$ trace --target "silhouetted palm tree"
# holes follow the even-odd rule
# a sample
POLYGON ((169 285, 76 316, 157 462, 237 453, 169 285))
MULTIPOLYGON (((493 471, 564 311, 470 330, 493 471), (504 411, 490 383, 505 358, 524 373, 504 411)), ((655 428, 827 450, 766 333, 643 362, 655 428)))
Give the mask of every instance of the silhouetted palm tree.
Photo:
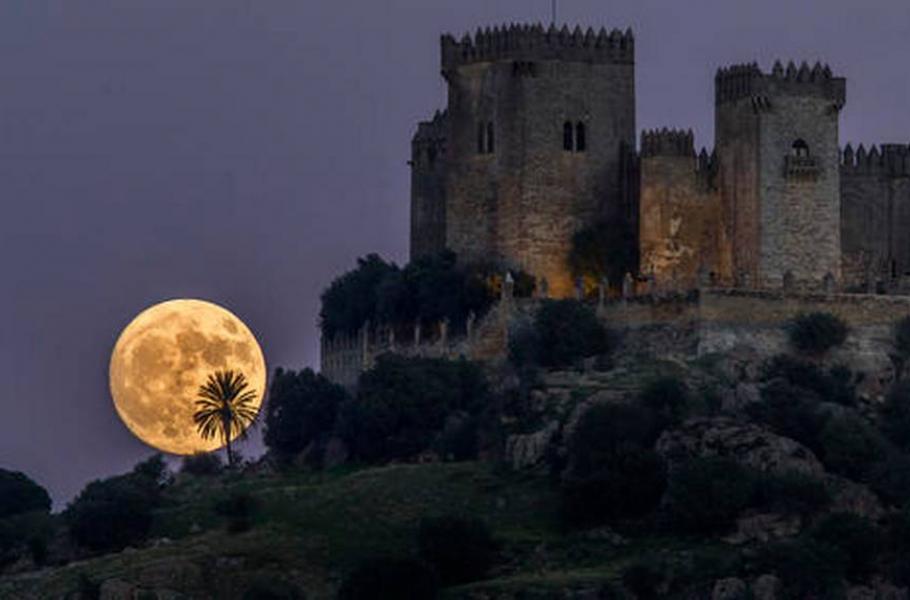
POLYGON ((256 419, 258 412, 254 404, 256 397, 255 390, 250 389, 246 377, 241 373, 229 370, 216 372, 208 377, 206 384, 200 386, 197 396, 194 420, 199 434, 205 439, 211 439, 217 436, 221 437, 226 447, 228 465, 233 467, 234 459, 231 444, 231 440, 234 434, 239 433, 243 434, 256 419))

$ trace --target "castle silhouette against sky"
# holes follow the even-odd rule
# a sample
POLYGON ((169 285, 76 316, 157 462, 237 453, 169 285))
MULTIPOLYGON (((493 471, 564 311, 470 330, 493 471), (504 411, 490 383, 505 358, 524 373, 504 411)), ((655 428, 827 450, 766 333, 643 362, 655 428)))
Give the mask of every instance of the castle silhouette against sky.
POLYGON ((713 151, 696 151, 691 131, 665 129, 643 132, 636 148, 634 33, 511 25, 460 38, 441 36, 441 72, 448 85, 448 108, 419 125, 412 144, 411 257, 415 258, 450 248, 465 262, 484 261, 526 271, 548 284, 550 295, 569 296, 575 286, 566 261, 575 232, 601 222, 635 232, 640 274, 652 276, 659 285, 684 288, 706 278, 719 287, 815 289, 832 284, 846 290, 897 289, 910 264, 910 146, 889 143, 873 149, 839 147, 838 118, 846 100, 846 81, 827 66, 776 62, 768 73, 753 63, 718 70, 715 79, 715 142, 713 151))

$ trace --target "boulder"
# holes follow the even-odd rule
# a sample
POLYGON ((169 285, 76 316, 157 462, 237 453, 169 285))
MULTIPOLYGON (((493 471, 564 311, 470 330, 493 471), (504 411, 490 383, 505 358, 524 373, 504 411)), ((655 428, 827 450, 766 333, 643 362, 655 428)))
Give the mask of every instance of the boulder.
POLYGON ((741 422, 725 417, 691 419, 675 429, 664 433, 657 442, 656 450, 668 463, 671 469, 682 462, 692 458, 725 457, 763 472, 778 474, 796 473, 819 478, 825 474, 821 463, 809 449, 795 441, 775 434, 757 425, 741 422))
POLYGON ((553 420, 541 430, 528 434, 519 434, 508 436, 506 443, 506 459, 514 469, 522 469, 536 466, 543 461, 551 444, 559 431, 559 424, 553 420))
POLYGON ((766 574, 758 577, 751 583, 751 591, 754 600, 777 600, 780 596, 782 584, 778 577, 770 574, 766 574))
POLYGON ((713 588, 711 600, 745 600, 749 597, 747 584, 742 579, 734 578, 725 578, 717 581, 713 588))
POLYGON ((751 515, 740 517, 737 521, 735 532, 724 538, 727 543, 738 545, 753 543, 766 543, 770 541, 795 536, 801 531, 802 521, 799 516, 792 516, 769 513, 751 515))

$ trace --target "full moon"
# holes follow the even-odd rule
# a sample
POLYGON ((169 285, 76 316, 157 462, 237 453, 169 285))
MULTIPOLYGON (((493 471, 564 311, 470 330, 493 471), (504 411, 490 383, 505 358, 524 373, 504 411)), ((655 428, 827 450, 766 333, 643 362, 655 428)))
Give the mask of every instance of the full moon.
POLYGON ((191 299, 178 299, 157 304, 140 313, 121 333, 112 353, 109 373, 111 394, 118 414, 130 431, 147 444, 167 453, 183 455, 216 450, 223 445, 220 438, 205 440, 197 432, 193 417, 198 391, 210 375, 218 371, 232 370, 244 374, 256 396, 255 405, 257 411, 261 406, 266 384, 266 365, 260 346, 248 327, 231 312, 213 303, 191 299))

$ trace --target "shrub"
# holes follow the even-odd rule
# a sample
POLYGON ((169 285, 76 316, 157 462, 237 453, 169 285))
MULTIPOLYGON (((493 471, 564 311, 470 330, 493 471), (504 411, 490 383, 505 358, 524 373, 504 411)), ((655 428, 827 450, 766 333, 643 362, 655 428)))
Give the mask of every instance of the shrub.
POLYGON ((375 253, 357 260, 357 267, 335 279, 321 295, 320 326, 323 334, 330 337, 340 333, 349 334, 357 332, 363 324, 369 321, 376 322, 378 297, 378 290, 384 279, 399 270, 395 264, 386 262, 375 253))
POLYGON ((812 356, 820 356, 835 347, 842 345, 846 340, 848 331, 847 326, 841 319, 829 313, 816 312, 798 316, 793 320, 788 329, 789 339, 792 346, 799 351, 812 356))
POLYGON ((752 503, 755 507, 759 507, 783 514, 795 514, 803 516, 810 516, 827 506, 831 500, 831 496, 824 484, 818 480, 796 472, 781 475, 763 474, 758 474, 752 503))
POLYGON ((118 551, 129 545, 144 541, 152 524, 153 509, 157 507, 163 487, 170 481, 162 455, 158 454, 136 466, 131 473, 103 480, 93 481, 69 504, 63 515, 71 536, 76 543, 91 550, 101 552, 118 551))
POLYGON ((537 355, 543 367, 563 367, 572 366, 582 359, 606 353, 610 347, 608 333, 591 308, 577 300, 551 300, 543 302, 535 317, 535 327, 539 341, 537 355))
POLYGON ((448 416, 455 414, 473 415, 486 405, 489 394, 487 381, 482 370, 477 364, 465 360, 453 361, 442 359, 408 358, 395 355, 387 355, 379 358, 375 367, 360 376, 357 399, 346 404, 340 414, 338 431, 356 458, 369 462, 412 458, 429 447, 445 425, 448 416))
POLYGON ((752 403, 746 407, 747 414, 755 421, 765 425, 780 435, 791 438, 818 452, 821 447, 821 434, 829 418, 819 411, 816 395, 779 379, 772 381, 762 389, 762 402, 752 403))
POLYGON ((247 531, 251 528, 259 507, 257 499, 247 492, 233 492, 216 501, 213 507, 214 512, 227 520, 227 530, 231 533, 239 533, 247 531))
POLYGON ((828 469, 834 472, 859 481, 869 481, 874 465, 886 457, 887 448, 884 440, 878 432, 858 417, 846 415, 839 417, 831 418, 825 426, 820 436, 822 461, 828 469))
POLYGON ((846 577, 853 582, 862 582, 868 580, 876 566, 880 547, 878 532, 868 521, 856 515, 847 513, 835 513, 824 518, 811 529, 810 535, 813 540, 838 550, 844 558, 843 566, 846 577))
POLYGON ((433 569, 424 563, 413 559, 375 558, 364 561, 345 578, 339 591, 339 600, 398 600, 405 598, 412 600, 434 600, 438 595, 438 579, 433 569))
POLYGON ((684 417, 689 401, 689 392, 685 384, 675 377, 661 377, 649 383, 642 391, 640 395, 640 401, 658 415, 662 423, 666 425, 678 422, 684 417))
POLYGON ((577 475, 584 475, 598 471, 608 464, 612 458, 628 447, 646 449, 651 448, 661 433, 656 418, 652 411, 637 405, 604 403, 594 405, 582 414, 568 442, 568 451, 571 471, 577 475))
POLYGON ((634 594, 638 600, 651 600, 660 597, 660 589, 665 580, 666 566, 655 560, 643 560, 633 564, 623 573, 622 578, 623 585, 634 594))
POLYGON ((904 450, 910 450, 910 382, 903 381, 894 385, 887 395, 886 399, 880 410, 880 416, 881 430, 893 444, 904 450))
POLYGON ((50 497, 45 489, 20 472, 14 472, 0 469, 0 519, 19 514, 36 511, 49 512, 51 505, 50 497))
POLYGON ((26 556, 30 555, 35 564, 43 566, 47 557, 47 546, 56 531, 54 519, 50 514, 44 511, 39 510, 33 512, 17 514, 0 520, 0 567, 6 564, 12 563, 26 556))
POLYGON ((451 414, 447 419, 444 427, 432 447, 443 460, 452 461, 463 461, 476 459, 478 455, 479 437, 479 418, 465 414, 451 414))
POLYGON ((843 590, 842 577, 846 562, 846 558, 840 550, 812 539, 805 539, 776 543, 760 548, 754 564, 757 573, 775 573, 783 582, 783 598, 801 599, 806 598, 839 598, 843 590))
POLYGON ((667 487, 667 470, 663 459, 652 450, 630 447, 613 454, 600 469, 583 475, 569 474, 562 484, 563 514, 569 524, 575 526, 596 526, 614 519, 642 517, 652 512, 658 505, 667 487))
POLYGON ((818 401, 826 401, 848 406, 856 405, 856 387, 854 382, 855 378, 853 372, 845 366, 834 366, 827 372, 814 363, 785 355, 778 355, 773 358, 764 366, 764 380, 779 378, 804 391, 818 401))
POLYGON ((181 472, 196 476, 214 476, 220 474, 223 468, 223 464, 220 457, 216 453, 210 452, 200 452, 184 458, 181 467, 181 472))
POLYGON ((479 520, 449 516, 445 517, 425 519, 420 522, 417 536, 420 556, 435 568, 443 585, 453 585, 483 579, 494 564, 498 553, 498 546, 486 524, 479 520))
POLYGON ((618 518, 633 518, 645 515, 655 507, 666 487, 666 469, 662 459, 650 450, 660 433, 656 417, 650 409, 637 405, 604 403, 595 405, 583 413, 569 438, 567 456, 568 468, 564 474, 561 488, 563 517, 569 525, 581 527, 597 525, 618 518))
POLYGON ((519 369, 532 369, 540 365, 541 359, 541 347, 540 336, 536 327, 531 323, 523 323, 510 330, 508 342, 509 359, 513 366, 519 369))
POLYGON ((730 529, 741 512, 752 504, 755 492, 755 480, 753 473, 728 458, 712 458, 692 459, 671 474, 668 487, 667 516, 670 527, 682 533, 708 535, 725 532, 730 529))
POLYGON ((345 389, 309 369, 298 372, 284 370, 279 368, 275 372, 270 385, 268 401, 266 406, 264 444, 280 459, 289 460, 314 443, 322 446, 331 434, 341 405, 349 398, 345 389))
POLYGON ((877 495, 885 502, 896 505, 907 505, 910 500, 910 456, 902 452, 890 451, 884 460, 873 465, 869 478, 868 484, 877 495))
POLYGON ((273 577, 261 576, 257 576, 247 587, 243 595, 243 600, 302 600, 306 597, 297 587, 289 583, 273 577))

